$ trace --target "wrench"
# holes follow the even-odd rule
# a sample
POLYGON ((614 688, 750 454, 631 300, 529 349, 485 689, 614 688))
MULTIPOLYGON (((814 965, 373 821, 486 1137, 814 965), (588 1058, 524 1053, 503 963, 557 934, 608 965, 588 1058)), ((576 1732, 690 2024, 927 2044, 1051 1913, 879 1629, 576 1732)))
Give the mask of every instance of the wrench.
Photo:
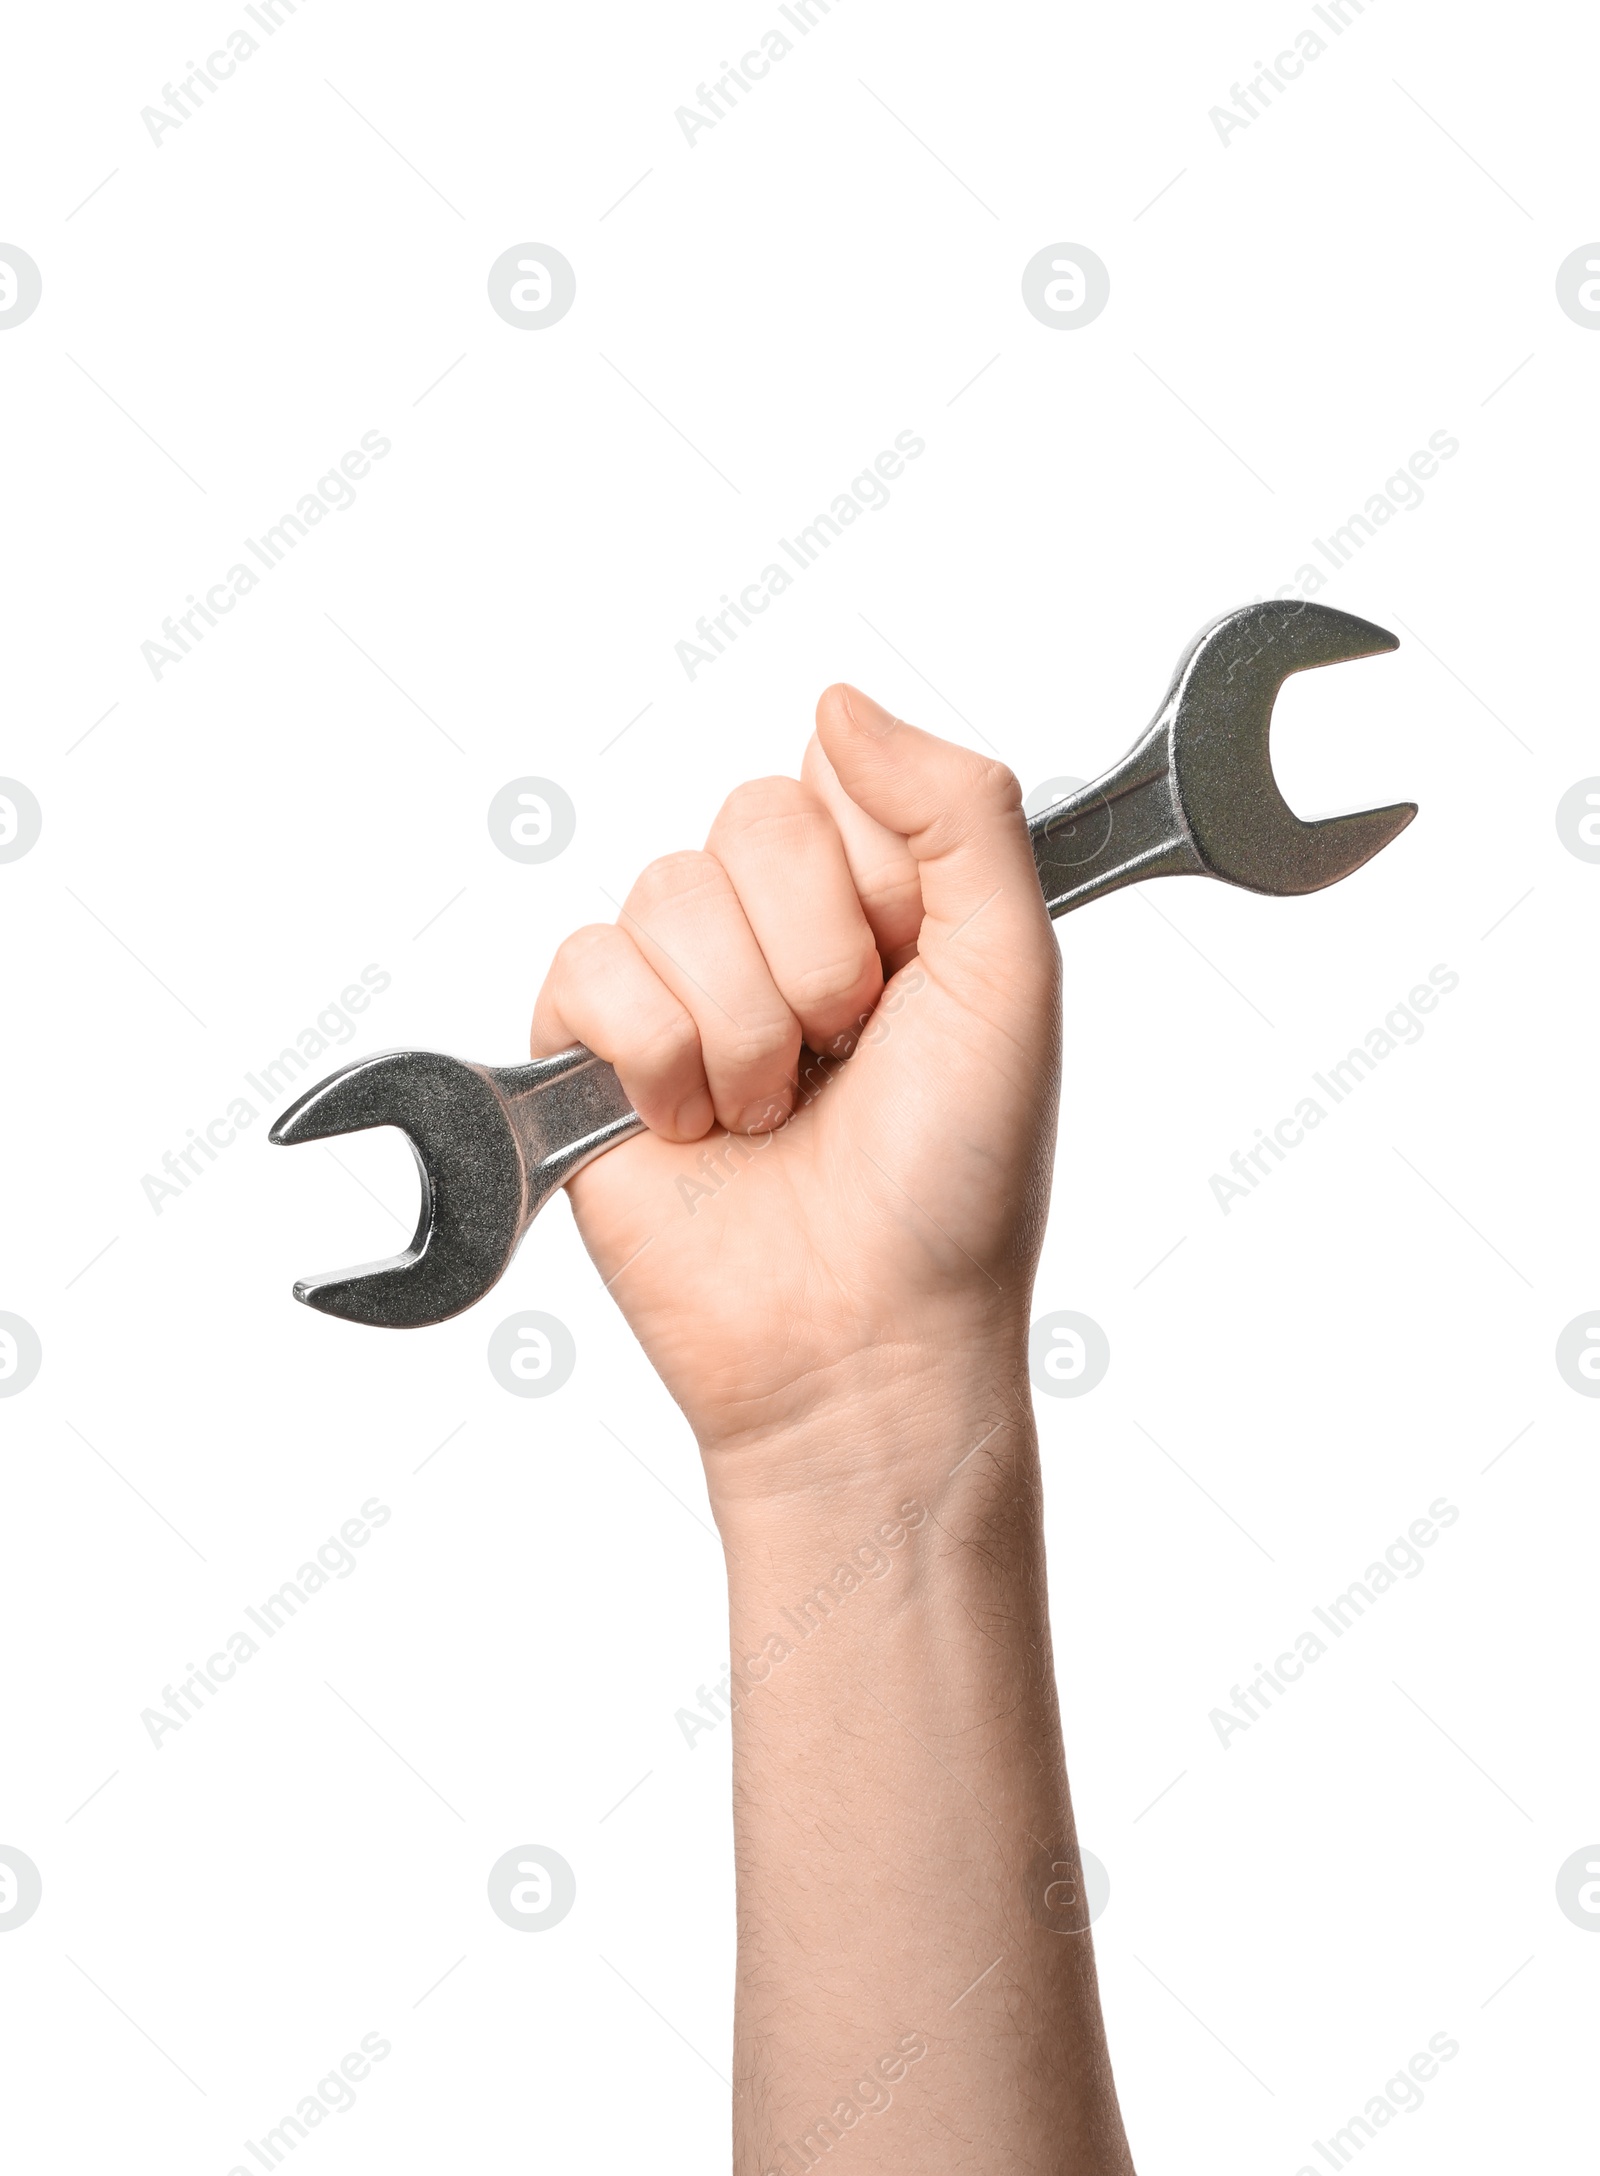
MULTIPOLYGON (((1234 611, 1207 626, 1184 653, 1156 719, 1127 755, 1099 779, 1031 817, 1028 829, 1047 911, 1054 918, 1116 888, 1158 876, 1201 874, 1269 895, 1296 895, 1321 889, 1352 873, 1389 843, 1417 814, 1413 802, 1305 822, 1288 809, 1272 775, 1268 734, 1277 690, 1295 671, 1395 650, 1398 638, 1357 617, 1315 604, 1270 600, 1234 611)), ((410 1247, 386 1261, 299 1280, 294 1297, 323 1313, 378 1326, 408 1328, 442 1322, 480 1300, 503 1275, 531 1221, 553 1194, 594 1157, 645 1129, 611 1066, 581 1046, 528 1064, 494 1068, 417 1050, 394 1051, 355 1061, 304 1093, 271 1127, 270 1140, 285 1146, 388 1125, 407 1134, 421 1177, 421 1217, 410 1247)))

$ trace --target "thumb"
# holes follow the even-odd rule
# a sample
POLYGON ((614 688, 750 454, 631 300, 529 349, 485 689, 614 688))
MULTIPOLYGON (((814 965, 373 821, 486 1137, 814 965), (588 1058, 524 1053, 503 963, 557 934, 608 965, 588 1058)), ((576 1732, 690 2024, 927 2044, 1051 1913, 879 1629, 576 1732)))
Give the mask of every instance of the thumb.
POLYGON ((1048 937, 1048 924, 1015 776, 997 759, 984 757, 898 720, 858 689, 839 682, 824 691, 817 708, 817 735, 847 796, 878 823, 904 837, 918 868, 925 919, 922 949, 927 950, 927 922, 948 940, 961 930, 980 952, 1048 937))

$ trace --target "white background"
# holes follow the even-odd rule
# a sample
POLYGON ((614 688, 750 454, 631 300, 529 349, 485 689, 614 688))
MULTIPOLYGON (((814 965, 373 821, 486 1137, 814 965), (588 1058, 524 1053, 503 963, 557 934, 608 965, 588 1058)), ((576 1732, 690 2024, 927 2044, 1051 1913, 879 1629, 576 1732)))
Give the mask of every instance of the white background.
POLYGON ((294 2157, 321 2170, 723 2166, 733 1947, 726 1727, 686 1745, 674 1717, 726 1663, 721 1573, 693 1445, 554 1206, 488 1303, 430 1333, 369 1334, 293 1306, 293 1275, 391 1251, 416 1189, 395 1136, 280 1154, 258 1122, 157 1215, 141 1185, 371 961, 393 981, 327 1062, 404 1042, 510 1063, 552 948, 659 851, 696 842, 740 778, 796 767, 820 687, 843 676, 943 735, 997 747, 1025 783, 1104 768, 1147 722, 1185 640, 1211 615, 1279 587, 1437 431, 1460 451, 1320 594, 1401 634, 1400 652, 1291 683, 1274 737, 1284 791, 1306 812, 1415 797, 1420 820, 1351 882, 1295 903, 1192 882, 1126 892, 1058 925, 1071 993, 1055 1207, 1036 1308, 1087 1312, 1110 1336, 1111 1372, 1083 1401, 1041 1399, 1059 1676, 1082 1839, 1112 1878, 1096 1934, 1117 2075, 1140 2170, 1295 2171, 1437 2032, 1461 2053, 1365 2153, 1391 2171, 1577 2165, 1600 1943, 1556 1908, 1556 1868, 1600 1833, 1594 1718, 1595 1420, 1553 1365, 1557 1332, 1600 1300, 1591 1120, 1596 868, 1562 848, 1555 803, 1599 765, 1592 656, 1595 335, 1556 307, 1556 266, 1597 234, 1589 14, 1375 0, 1271 109, 1223 145, 1207 111, 1315 19, 1309 5, 957 10, 846 0, 692 149, 673 110, 780 19, 775 4, 586 10, 308 0, 200 113, 153 145, 139 111, 247 17, 208 5, 12 14, 0 232, 42 267, 42 306, 0 341, 8 678, 0 765, 43 805, 40 844, 0 870, 9 1060, 0 1304, 38 1330, 44 1367, 3 1415, 5 1737, 0 1836, 42 1869, 42 1908, 0 1944, 6 2122, 29 2171, 226 2171, 369 2031, 393 2053, 294 2157), (673 647, 905 429, 927 452, 727 656, 689 682, 673 647), (140 1714, 373 1495, 393 1518, 206 1712, 153 1748, 140 1714), (1406 1047, 1226 1217, 1207 1182, 1441 961, 1460 983, 1406 1047), (1273 1713, 1223 1749, 1208 1716, 1441 1495, 1460 1520, 1273 1713), (393 452, 192 655, 154 680, 139 647, 373 429, 393 452), (570 1325, 577 1371, 545 1404, 509 1398, 485 1366, 488 1333, 520 1307, 570 1325), (1047 329, 1020 302, 1022 265, 1053 242, 1084 243, 1110 267, 1111 304, 1092 327, 1047 329), (489 1864, 527 1842, 572 1862, 577 1907, 547 1934, 514 1933, 487 1909, 489 1864), (557 779, 579 811, 575 843, 538 868, 495 851, 486 804, 523 773, 557 779), (558 327, 513 330, 486 303, 489 263, 526 240, 570 258, 578 300, 558 327))

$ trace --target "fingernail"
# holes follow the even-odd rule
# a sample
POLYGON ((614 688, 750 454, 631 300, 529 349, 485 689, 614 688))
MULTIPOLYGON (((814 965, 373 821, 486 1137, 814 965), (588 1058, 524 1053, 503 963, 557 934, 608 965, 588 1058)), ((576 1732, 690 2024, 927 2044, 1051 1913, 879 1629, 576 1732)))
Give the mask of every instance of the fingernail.
POLYGON ((893 730, 899 721, 873 699, 847 683, 842 683, 844 705, 851 720, 859 729, 876 737, 884 737, 893 730))

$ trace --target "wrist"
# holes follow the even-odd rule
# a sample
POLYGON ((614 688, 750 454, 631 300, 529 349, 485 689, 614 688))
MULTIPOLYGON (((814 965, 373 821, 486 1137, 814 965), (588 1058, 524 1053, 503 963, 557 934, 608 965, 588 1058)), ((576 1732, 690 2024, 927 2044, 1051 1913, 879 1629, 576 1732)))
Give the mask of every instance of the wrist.
POLYGON ((980 1501, 984 1491, 1006 1487, 1020 1460, 1032 1472, 1036 1442, 1024 1346, 990 1336, 959 1345, 876 1345, 841 1362, 790 1413, 740 1431, 700 1430, 710 1500, 733 1561, 752 1549, 784 1556, 811 1548, 819 1537, 893 1520, 912 1498, 934 1513, 952 1499, 980 1501))
MULTIPOLYGON (((729 1577, 729 1697, 737 1716, 736 1739, 766 1743, 766 1757, 784 1767, 834 1743, 838 1732, 875 1734, 886 1715, 895 1715, 918 1736, 963 1748, 955 1767, 984 1766, 998 1743, 1022 1724, 1040 1745, 1056 1743, 1055 1694, 1050 1652, 1039 1468, 1031 1415, 1024 1411, 927 1442, 932 1458, 894 1461, 817 1488, 719 1509, 729 1577)), ((1030 1802, 1031 1833, 1045 1835, 1057 1781, 1040 1770, 1041 1799, 1030 1802)))

